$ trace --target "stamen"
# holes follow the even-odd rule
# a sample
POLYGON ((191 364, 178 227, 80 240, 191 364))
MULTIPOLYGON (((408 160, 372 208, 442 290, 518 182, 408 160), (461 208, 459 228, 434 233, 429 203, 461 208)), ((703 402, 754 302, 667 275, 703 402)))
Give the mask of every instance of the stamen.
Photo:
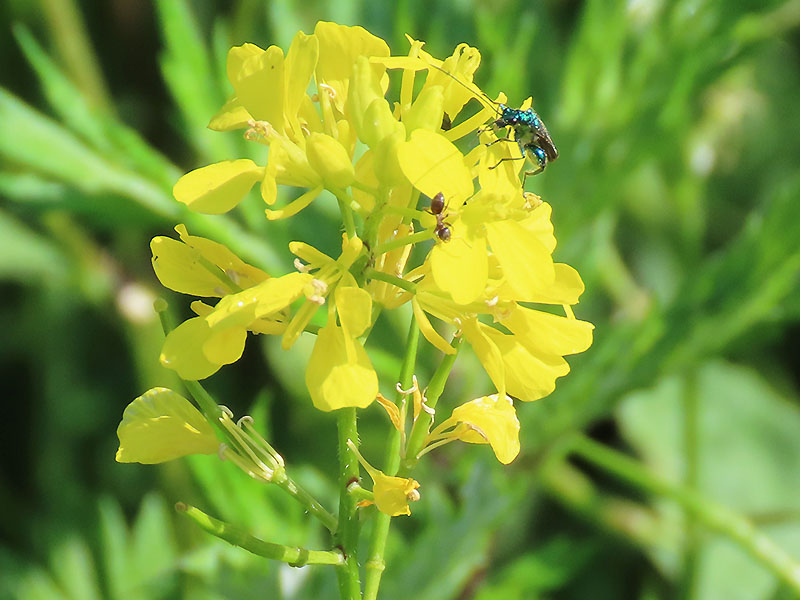
POLYGON ((310 266, 303 263, 299 258, 295 258, 294 261, 294 266, 298 272, 303 273, 308 273, 310 270, 310 266))
POLYGON ((332 87, 326 84, 322 83, 320 83, 317 87, 321 88, 326 91, 331 99, 337 98, 336 97, 336 90, 332 87))

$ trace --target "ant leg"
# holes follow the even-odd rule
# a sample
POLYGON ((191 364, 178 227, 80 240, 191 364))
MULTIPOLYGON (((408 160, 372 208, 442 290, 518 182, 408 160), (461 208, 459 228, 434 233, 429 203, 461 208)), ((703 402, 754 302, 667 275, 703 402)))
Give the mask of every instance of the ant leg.
POLYGON ((504 162, 509 161, 520 160, 524 160, 526 159, 525 155, 520 157, 506 157, 501 159, 498 163, 488 169, 492 170, 496 168, 501 164, 504 162))

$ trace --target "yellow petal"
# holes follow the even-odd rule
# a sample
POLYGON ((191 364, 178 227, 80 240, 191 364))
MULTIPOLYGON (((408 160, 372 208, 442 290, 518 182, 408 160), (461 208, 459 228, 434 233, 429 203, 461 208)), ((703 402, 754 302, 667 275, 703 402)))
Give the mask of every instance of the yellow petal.
POLYGON ((120 443, 116 456, 118 462, 137 462, 145 464, 155 464, 192 454, 212 454, 218 451, 219 443, 213 430, 201 413, 185 398, 167 388, 153 388, 129 404, 124 411, 122 420, 117 430, 120 443))
POLYGON ((456 408, 452 414, 452 419, 469 426, 469 429, 460 427, 459 439, 471 443, 489 443, 499 461, 504 464, 510 464, 520 451, 519 434, 520 424, 510 396, 503 397, 495 394, 490 396, 485 396, 466 403, 456 408))
POLYGON ((417 129, 411 133, 409 140, 398 147, 398 161, 403 172, 410 182, 427 196, 433 198, 439 191, 443 194, 450 209, 456 209, 473 194, 472 176, 463 156, 457 147, 440 134, 423 129, 417 129))
POLYGON ((481 324, 474 318, 463 320, 462 329, 463 334, 501 395, 506 395, 506 370, 504 362, 504 357, 493 339, 488 336, 486 330, 491 329, 481 324))
POLYGON ((248 122, 253 118, 241 104, 236 96, 232 96, 212 118, 207 127, 212 130, 217 131, 229 131, 243 128, 248 126, 248 122))
POLYGON ((261 318, 279 311, 287 307, 302 295, 305 286, 309 284, 313 278, 310 274, 296 272, 268 280, 254 288, 254 294, 257 300, 255 311, 255 318, 261 318))
POLYGON ((379 471, 371 475, 374 482, 373 494, 376 507, 382 512, 390 516, 411 515, 409 502, 418 500, 419 494, 416 490, 420 485, 415 479, 389 476, 379 471))
POLYGON ((402 432, 402 426, 399 409, 396 404, 379 393, 376 398, 377 401, 386 412, 395 429, 402 432))
POLYGON ((286 81, 285 86, 285 112, 294 129, 296 134, 300 134, 299 125, 297 118, 302 99, 306 96, 307 89, 316 67, 319 53, 319 44, 315 35, 306 35, 300 30, 295 36, 286 55, 285 68, 286 81))
POLYGON ((423 90, 417 97, 404 118, 405 127, 409 133, 417 129, 425 129, 433 131, 437 131, 441 128, 444 111, 443 107, 444 99, 444 95, 441 86, 434 86, 423 90))
POLYGON ((299 197, 292 201, 281 209, 265 209, 265 213, 268 220, 277 220, 291 217, 297 214, 310 205, 313 200, 317 198, 322 191, 322 186, 313 188, 299 197))
POLYGON ((427 316, 420 306, 418 299, 415 296, 412 300, 412 307, 416 320, 421 332, 428 342, 441 351, 447 354, 451 354, 455 353, 455 349, 434 329, 427 316))
POLYGON ((284 59, 283 50, 276 46, 270 46, 266 51, 258 52, 248 47, 247 52, 235 53, 237 47, 230 50, 228 62, 228 75, 237 97, 246 110, 254 119, 268 122, 280 134, 284 129, 284 59))
POLYGON ((230 364, 238 360, 242 356, 244 349, 247 336, 247 329, 244 327, 227 327, 217 332, 213 332, 203 346, 204 353, 210 362, 221 365, 230 364))
POLYGON ((360 336, 367 328, 371 322, 372 314, 372 299, 366 291, 360 288, 338 285, 334 294, 337 311, 341 325, 347 335, 354 338, 360 336))
POLYGON ((524 347, 514 335, 507 335, 491 327, 480 324, 481 329, 484 335, 497 349, 502 357, 504 378, 506 387, 506 393, 523 401, 532 401, 548 395, 555 389, 555 380, 569 372, 569 366, 561 356, 554 355, 546 356, 535 356, 524 347))
POLYGON ((551 254, 544 245, 517 222, 510 220, 504 220, 486 223, 487 237, 493 253, 502 267, 504 277, 520 297, 530 297, 536 290, 545 288, 553 282, 555 275, 551 254))
POLYGON ((552 253, 556 246, 556 240, 554 236, 551 219, 552 207, 547 203, 543 202, 531 211, 528 217, 520 221, 520 225, 535 237, 552 253))
POLYGON ((437 243, 431 251, 430 258, 431 271, 436 285, 442 290, 448 292, 457 304, 469 304, 483 295, 488 279, 488 262, 485 238, 479 237, 468 239, 464 236, 463 229, 454 228, 453 236, 450 242, 444 243, 437 243))
POLYGON ((560 356, 579 353, 585 351, 592 343, 594 326, 590 323, 517 306, 508 316, 502 320, 502 324, 512 331, 524 346, 532 353, 538 355, 556 355, 560 356))
POLYGON ((162 285, 175 291, 202 297, 220 297, 257 284, 269 277, 265 272, 244 262, 223 245, 205 238, 188 235, 185 226, 180 225, 175 228, 181 236, 181 242, 160 235, 151 241, 152 261, 154 270, 162 285))
MULTIPOLYGON (((335 91, 334 103, 340 111, 344 112, 344 106, 347 99, 349 83, 353 66, 358 56, 389 56, 390 52, 387 43, 359 26, 351 27, 329 22, 318 22, 315 28, 315 35, 319 41, 319 58, 316 72, 318 81, 331 86, 335 91)), ((372 65, 375 75, 379 78, 386 68, 381 65, 372 65)))
POLYGON ((349 187, 355 178, 354 169, 351 159, 346 150, 337 140, 330 136, 320 133, 311 133, 306 140, 306 153, 309 164, 320 176, 328 189, 339 190, 349 187))
POLYGON ((220 162, 191 171, 179 179, 173 188, 173 194, 177 200, 196 212, 206 214, 222 214, 234 208, 250 190, 255 183, 263 177, 264 169, 248 159, 240 159, 220 162))
POLYGON ((329 411, 347 407, 365 408, 375 400, 378 392, 378 382, 377 375, 366 352, 360 343, 354 341, 348 353, 348 341, 341 327, 330 323, 319 331, 316 342, 308 363, 305 378, 314 406, 320 410, 329 411), (348 354, 352 354, 352 358, 348 358, 348 354))
POLYGON ((203 346, 211 335, 212 331, 205 318, 196 317, 182 323, 168 334, 161 352, 160 361, 166 367, 175 370, 182 379, 191 381, 203 379, 215 373, 220 368, 222 364, 213 363, 208 359, 203 351, 203 346))

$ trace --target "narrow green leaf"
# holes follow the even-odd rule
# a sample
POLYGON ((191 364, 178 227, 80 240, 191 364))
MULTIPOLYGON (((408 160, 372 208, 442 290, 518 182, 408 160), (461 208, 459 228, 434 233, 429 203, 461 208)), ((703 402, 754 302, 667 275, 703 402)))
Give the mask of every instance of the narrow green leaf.
POLYGON ((206 47, 206 40, 188 3, 184 0, 160 0, 156 3, 165 49, 161 57, 162 72, 168 88, 180 110, 185 125, 182 129, 206 162, 231 157, 235 150, 231 136, 219 135, 206 129, 209 119, 225 101, 225 94, 216 86, 217 78, 206 47))
POLYGON ((88 546, 85 539, 73 536, 69 538, 58 546, 54 551, 51 558, 51 563, 53 571, 62 588, 72 600, 99 600, 101 596, 96 569, 88 546))

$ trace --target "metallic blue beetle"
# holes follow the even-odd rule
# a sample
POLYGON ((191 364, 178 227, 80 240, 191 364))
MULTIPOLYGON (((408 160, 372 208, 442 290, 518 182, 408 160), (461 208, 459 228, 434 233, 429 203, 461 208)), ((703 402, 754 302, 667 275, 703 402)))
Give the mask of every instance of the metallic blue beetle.
POLYGON ((557 159, 558 152, 546 127, 537 113, 530 108, 526 110, 515 109, 499 103, 497 107, 499 118, 490 125, 489 129, 495 130, 511 126, 514 132, 514 137, 499 138, 488 145, 503 141, 516 141, 521 153, 520 157, 508 157, 503 159, 491 168, 495 168, 505 161, 529 158, 539 167, 533 170, 525 172, 525 177, 542 172, 548 163, 557 159))
MULTIPOLYGON (((474 89, 450 73, 435 65, 428 65, 444 73, 470 92, 477 98, 487 101, 493 109, 497 112, 498 118, 487 127, 478 131, 496 131, 503 128, 510 127, 514 133, 514 137, 502 137, 489 143, 488 146, 500 142, 516 142, 521 152, 521 156, 504 158, 491 168, 496 168, 505 161, 530 159, 538 167, 524 173, 523 188, 528 175, 536 175, 544 170, 548 162, 552 162, 558 158, 558 151, 544 123, 535 111, 531 108, 524 110, 512 108, 494 101, 481 91, 474 89)), ((449 116, 445 115, 442 125, 449 122, 449 116)))

